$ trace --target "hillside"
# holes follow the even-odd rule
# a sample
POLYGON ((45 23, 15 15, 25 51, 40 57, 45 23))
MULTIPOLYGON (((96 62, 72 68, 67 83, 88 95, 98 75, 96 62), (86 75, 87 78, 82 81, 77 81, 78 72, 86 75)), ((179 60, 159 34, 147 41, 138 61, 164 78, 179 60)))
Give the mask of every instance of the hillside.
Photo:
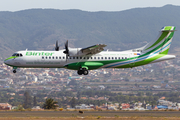
MULTIPOLYGON (((44 9, 34 9, 26 10, 15 12, 0 12, 0 54, 2 58, 10 56, 14 52, 18 50, 29 49, 50 50, 54 49, 55 40, 59 40, 60 47, 63 48, 64 47, 64 43, 68 38, 70 47, 86 47, 95 44, 100 43, 104 43, 108 45, 106 48, 112 50, 125 50, 136 47, 140 47, 147 42, 154 40, 157 36, 158 32, 163 26, 172 25, 177 27, 177 31, 180 26, 180 6, 167 5, 159 8, 139 8, 116 12, 90 12, 78 10, 66 10, 44 9)), ((171 52, 180 45, 178 39, 180 35, 178 31, 175 34, 174 39, 172 45, 171 52)))

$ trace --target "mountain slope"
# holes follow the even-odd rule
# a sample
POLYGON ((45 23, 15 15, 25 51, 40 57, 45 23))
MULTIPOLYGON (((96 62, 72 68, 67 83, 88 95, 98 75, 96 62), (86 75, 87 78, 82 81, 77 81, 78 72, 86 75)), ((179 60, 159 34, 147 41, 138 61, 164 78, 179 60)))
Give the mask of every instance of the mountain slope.
MULTIPOLYGON (((65 10, 43 9, 34 9, 26 10, 15 12, 0 12, 0 55, 3 57, 8 57, 14 52, 18 50, 26 49, 26 48, 30 49, 53 50, 55 41, 59 39, 60 47, 64 49, 64 43, 68 38, 70 47, 86 47, 94 44, 103 43, 108 44, 107 49, 118 50, 125 50, 136 47, 140 47, 146 43, 151 41, 156 38, 158 32, 163 26, 172 25, 176 26, 178 30, 180 27, 180 6, 167 5, 160 8, 142 8, 132 9, 124 11, 114 12, 89 12, 78 10, 65 10)), ((180 45, 178 38, 180 35, 177 30, 175 34, 172 46, 174 48, 180 45)))

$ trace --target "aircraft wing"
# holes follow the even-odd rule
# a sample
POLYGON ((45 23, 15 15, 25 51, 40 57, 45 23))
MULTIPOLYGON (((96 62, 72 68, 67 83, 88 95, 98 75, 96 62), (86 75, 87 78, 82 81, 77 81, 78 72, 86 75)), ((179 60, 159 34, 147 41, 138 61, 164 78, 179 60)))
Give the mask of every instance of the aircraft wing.
POLYGON ((91 55, 96 54, 104 50, 103 48, 107 46, 108 45, 102 44, 98 44, 96 45, 91 46, 89 47, 83 48, 82 47, 81 52, 86 54, 87 55, 93 54, 91 55))

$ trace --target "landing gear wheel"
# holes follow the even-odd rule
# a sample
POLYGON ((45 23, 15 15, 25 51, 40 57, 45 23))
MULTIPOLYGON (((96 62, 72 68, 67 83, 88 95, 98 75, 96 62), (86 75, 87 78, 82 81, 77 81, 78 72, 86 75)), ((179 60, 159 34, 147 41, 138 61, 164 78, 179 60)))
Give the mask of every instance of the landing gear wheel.
POLYGON ((13 70, 13 73, 16 73, 16 70, 13 70))
POLYGON ((86 68, 82 68, 80 67, 78 71, 77 70, 78 75, 83 75, 81 74, 88 75, 88 70, 86 68))
POLYGON ((77 71, 78 75, 82 75, 83 73, 83 71, 81 70, 79 70, 77 71))
POLYGON ((85 69, 83 72, 84 75, 88 75, 88 70, 85 69))

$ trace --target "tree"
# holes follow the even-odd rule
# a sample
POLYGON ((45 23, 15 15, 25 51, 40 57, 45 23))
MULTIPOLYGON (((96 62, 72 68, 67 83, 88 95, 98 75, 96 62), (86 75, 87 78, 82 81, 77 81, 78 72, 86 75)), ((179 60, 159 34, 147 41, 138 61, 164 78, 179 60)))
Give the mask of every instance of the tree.
POLYGON ((139 91, 137 94, 137 96, 143 96, 145 94, 143 92, 139 91))
POLYGON ((77 97, 79 101, 82 95, 82 92, 78 91, 77 96, 77 97))
POLYGON ((33 106, 37 106, 37 103, 36 96, 34 96, 33 101, 33 106))
POLYGON ((152 96, 153 95, 152 92, 148 92, 150 91, 146 92, 146 96, 152 96))
POLYGON ((32 98, 27 90, 26 92, 25 90, 24 97, 24 107, 25 109, 33 107, 32 106, 32 98))
POLYGON ((48 98, 48 100, 47 98, 43 106, 44 109, 55 109, 59 106, 57 104, 58 102, 53 100, 52 98, 48 98))
POLYGON ((73 97, 71 100, 71 107, 74 108, 75 108, 76 102, 75 98, 73 97))

